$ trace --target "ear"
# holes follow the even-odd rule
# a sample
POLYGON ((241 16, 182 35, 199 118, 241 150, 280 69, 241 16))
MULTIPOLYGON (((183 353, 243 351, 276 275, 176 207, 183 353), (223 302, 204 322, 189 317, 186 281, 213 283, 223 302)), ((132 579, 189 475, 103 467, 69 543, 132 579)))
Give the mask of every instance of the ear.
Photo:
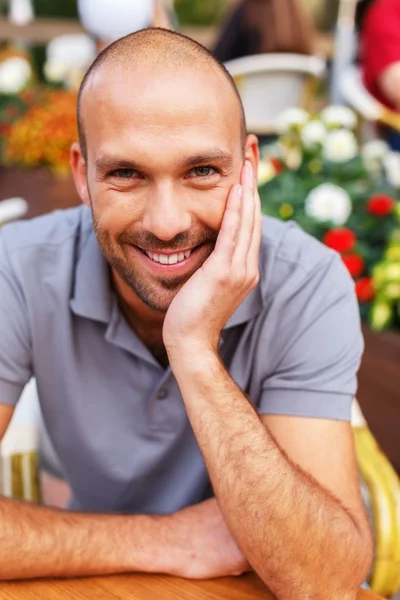
POLYGON ((255 187, 257 187, 257 176, 259 160, 259 149, 258 140, 255 135, 252 134, 247 136, 246 140, 245 149, 245 160, 247 160, 252 164, 255 180, 255 187))
POLYGON ((87 173, 86 162, 82 154, 79 143, 76 142, 72 144, 70 152, 70 164, 77 192, 83 203, 88 206, 91 206, 90 198, 87 183, 87 173))

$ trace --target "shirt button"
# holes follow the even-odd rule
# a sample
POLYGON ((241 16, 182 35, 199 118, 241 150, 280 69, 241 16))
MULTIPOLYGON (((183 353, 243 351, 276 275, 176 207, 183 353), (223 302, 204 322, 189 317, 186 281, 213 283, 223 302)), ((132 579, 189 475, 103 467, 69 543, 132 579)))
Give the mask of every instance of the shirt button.
POLYGON ((159 390, 157 394, 157 398, 160 400, 165 399, 168 395, 168 390, 164 388, 163 388, 159 390))

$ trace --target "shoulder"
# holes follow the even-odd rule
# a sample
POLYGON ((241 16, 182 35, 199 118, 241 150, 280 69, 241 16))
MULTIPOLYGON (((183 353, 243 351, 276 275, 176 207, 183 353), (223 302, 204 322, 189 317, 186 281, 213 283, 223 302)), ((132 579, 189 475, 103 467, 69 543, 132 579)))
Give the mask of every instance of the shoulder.
MULTIPOLYGON (((336 288, 340 286, 343 290, 354 292, 354 284, 338 254, 324 245, 316 239, 306 233, 294 222, 282 222, 270 217, 263 217, 263 232, 260 253, 260 284, 264 301, 269 300, 285 291, 285 295, 289 296, 296 293, 300 288, 306 287, 308 282, 318 279, 322 283, 317 293, 321 294, 325 291, 323 284, 325 280, 335 284, 336 288)), ((314 286, 310 285, 310 294, 314 286)))
POLYGON ((57 271, 63 263, 63 257, 74 255, 74 248, 80 245, 89 234, 91 230, 91 219, 90 210, 85 206, 62 211, 57 211, 31 220, 15 222, 2 227, 0 234, 0 268, 6 262, 10 263, 15 272, 28 273, 31 268, 39 275, 41 271, 47 271, 50 266, 57 271))
POLYGON ((46 246, 47 245, 61 245, 69 238, 75 236, 77 231, 85 221, 87 208, 81 205, 81 207, 65 210, 61 210, 29 220, 16 222, 3 226, 0 234, 4 245, 8 247, 10 251, 19 251, 26 247, 46 246))

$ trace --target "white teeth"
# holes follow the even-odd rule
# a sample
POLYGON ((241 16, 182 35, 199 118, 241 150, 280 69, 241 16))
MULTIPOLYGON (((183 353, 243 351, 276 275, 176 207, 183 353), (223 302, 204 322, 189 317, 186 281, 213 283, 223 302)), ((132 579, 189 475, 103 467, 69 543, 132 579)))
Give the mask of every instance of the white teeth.
POLYGON ((187 250, 189 251, 181 252, 169 255, 159 253, 147 252, 146 253, 149 258, 155 262, 167 265, 172 265, 181 262, 186 259, 191 255, 191 250, 187 250))

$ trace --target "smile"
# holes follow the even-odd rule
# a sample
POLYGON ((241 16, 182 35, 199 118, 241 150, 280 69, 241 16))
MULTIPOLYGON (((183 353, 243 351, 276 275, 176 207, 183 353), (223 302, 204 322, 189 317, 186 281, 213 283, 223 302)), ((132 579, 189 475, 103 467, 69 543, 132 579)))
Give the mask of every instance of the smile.
POLYGON ((160 275, 164 276, 168 274, 176 276, 184 275, 200 266, 207 258, 210 252, 210 244, 203 243, 194 247, 177 251, 156 252, 133 245, 128 245, 129 251, 134 253, 136 257, 141 259, 147 270, 155 275, 160 275))
POLYGON ((145 251, 146 255, 153 261, 165 265, 173 265, 181 262, 190 257, 192 250, 188 250, 186 251, 170 254, 157 253, 149 251, 145 251))

